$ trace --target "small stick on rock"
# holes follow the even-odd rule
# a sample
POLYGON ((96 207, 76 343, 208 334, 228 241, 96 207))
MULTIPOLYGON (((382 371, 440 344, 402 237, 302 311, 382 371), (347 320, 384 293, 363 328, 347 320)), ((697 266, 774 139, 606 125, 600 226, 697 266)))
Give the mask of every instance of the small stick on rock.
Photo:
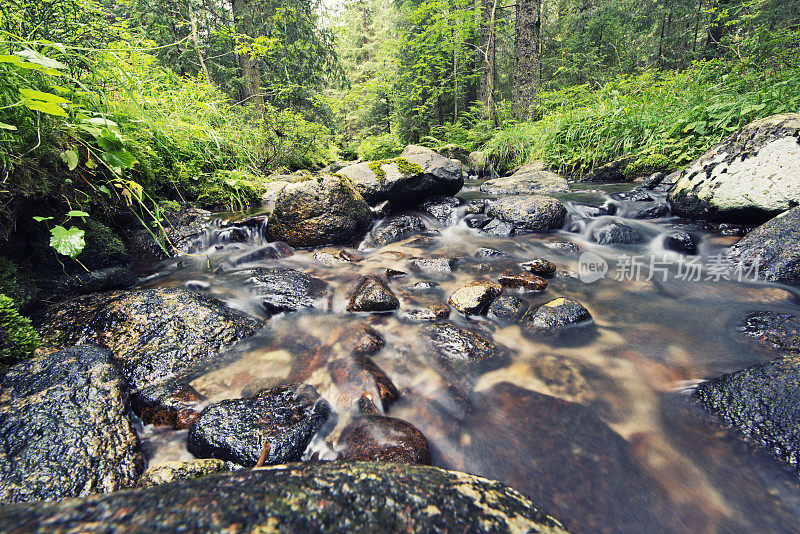
POLYGON ((270 443, 269 439, 265 439, 260 456, 255 466, 256 468, 264 466, 271 447, 271 443, 270 443))

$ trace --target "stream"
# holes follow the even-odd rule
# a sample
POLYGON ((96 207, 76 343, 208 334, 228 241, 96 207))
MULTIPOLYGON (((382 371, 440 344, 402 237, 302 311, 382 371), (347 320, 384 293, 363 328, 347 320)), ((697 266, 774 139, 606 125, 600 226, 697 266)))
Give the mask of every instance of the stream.
MULTIPOLYGON (((421 213, 429 230, 374 249, 347 248, 357 261, 339 261, 344 246, 295 251, 291 256, 271 259, 257 252, 270 246, 258 225, 234 233, 222 224, 231 214, 221 216, 195 245, 193 255, 141 267, 145 287, 174 286, 203 290, 254 316, 269 317, 248 282, 255 268, 293 268, 327 282, 316 308, 272 315, 258 334, 236 345, 226 365, 195 377, 191 384, 213 403, 295 380, 313 385, 337 412, 336 420, 311 442, 304 458, 327 461, 337 458, 337 435, 350 419, 350 407, 358 391, 347 391, 333 381, 324 362, 346 356, 333 340, 346 328, 367 324, 384 338, 387 344, 370 359, 391 378, 401 395, 384 413, 415 425, 430 441, 434 465, 497 479, 524 493, 575 532, 686 532, 707 533, 796 532, 800 523, 800 488, 795 471, 721 427, 692 403, 689 394, 699 382, 774 358, 777 354, 748 342, 736 328, 749 313, 764 310, 800 314, 800 292, 797 288, 757 282, 747 273, 720 273, 719 256, 738 239, 670 216, 645 221, 623 218, 635 207, 616 194, 633 189, 633 184, 572 184, 573 194, 559 196, 570 212, 564 231, 498 238, 465 225, 465 207, 459 207, 445 223, 421 213), (536 258, 550 259, 558 269, 543 293, 504 291, 524 299, 533 308, 559 297, 575 298, 589 310, 596 326, 587 334, 552 339, 527 335, 520 326, 481 315, 467 317, 451 309, 448 321, 490 339, 507 358, 505 366, 468 377, 432 366, 426 356, 424 311, 445 303, 455 290, 472 281, 494 279, 508 267, 536 258), (389 269, 405 274, 390 277, 389 285, 400 301, 399 311, 381 314, 347 313, 346 304, 361 275, 383 275, 389 269), (591 239, 594 228, 616 220, 635 228, 645 239, 634 245, 599 245, 591 239), (665 249, 662 236, 683 224, 698 240, 698 255, 687 256, 665 249), (409 266, 412 258, 457 258, 451 273, 418 272, 409 266), (475 252, 486 247, 497 251, 479 258, 475 252)), ((186 432, 146 427, 140 429, 150 465, 193 457, 186 450, 186 432)), ((469 182, 459 195, 464 200, 480 198, 476 182, 469 182)))

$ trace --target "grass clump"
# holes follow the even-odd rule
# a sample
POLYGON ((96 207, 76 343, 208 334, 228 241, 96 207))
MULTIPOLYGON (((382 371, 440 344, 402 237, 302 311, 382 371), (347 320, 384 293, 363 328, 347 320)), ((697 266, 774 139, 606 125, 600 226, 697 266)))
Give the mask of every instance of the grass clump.
POLYGON ((17 305, 14 300, 0 293, 0 365, 10 365, 29 358, 39 345, 38 335, 31 325, 31 320, 20 315, 17 305))

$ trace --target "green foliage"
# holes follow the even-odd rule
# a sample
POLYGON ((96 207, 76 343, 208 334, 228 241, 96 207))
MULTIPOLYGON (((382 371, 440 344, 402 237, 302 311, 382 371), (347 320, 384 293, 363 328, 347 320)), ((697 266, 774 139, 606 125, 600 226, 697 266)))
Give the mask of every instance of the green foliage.
POLYGON ((246 209, 254 202, 259 200, 264 191, 262 179, 247 171, 233 171, 219 170, 207 178, 205 184, 202 188, 203 192, 198 199, 204 207, 215 209, 224 209, 228 211, 240 211, 246 209))
POLYGON ((660 153, 676 166, 687 164, 725 137, 753 120, 778 113, 797 111, 800 107, 800 70, 752 72, 727 62, 699 62, 685 71, 675 71, 662 74, 650 71, 635 77, 621 77, 594 91, 582 87, 540 94, 538 106, 544 115, 537 121, 512 125, 497 134, 483 147, 496 172, 503 172, 539 158, 561 171, 581 172, 626 155, 644 157, 660 153))
POLYGON ((4 257, 0 256, 0 293, 7 295, 14 300, 24 306, 28 305, 36 296, 36 292, 35 285, 29 275, 25 272, 20 272, 20 269, 12 262, 4 257))
POLYGON ((38 346, 39 340, 37 333, 33 328, 29 319, 20 315, 16 303, 10 298, 5 295, 0 294, 0 365, 10 365, 28 358, 38 346))
POLYGON ((399 156, 405 147, 400 141, 395 134, 391 133, 379 136, 369 137, 362 140, 358 148, 358 154, 361 159, 366 160, 373 160, 390 159, 399 156))
POLYGON ((127 251, 125 245, 112 229, 100 222, 92 219, 87 219, 81 225, 85 232, 85 239, 86 245, 81 257, 82 261, 90 268, 103 268, 127 260, 127 251))

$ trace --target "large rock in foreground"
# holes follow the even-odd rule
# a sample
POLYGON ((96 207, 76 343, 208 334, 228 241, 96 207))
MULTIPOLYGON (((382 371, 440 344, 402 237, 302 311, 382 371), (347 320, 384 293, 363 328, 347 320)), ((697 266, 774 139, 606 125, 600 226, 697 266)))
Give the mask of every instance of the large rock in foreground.
POLYGON ((23 362, 8 369, 1 381, 0 414, 0 502, 9 503, 59 499, 118 490, 135 484, 144 464, 137 435, 129 419, 124 380, 111 360, 111 352, 95 346, 82 346, 71 348, 23 362))
POLYGON ((566 207, 559 201, 551 197, 535 195, 519 195, 501 198, 489 207, 487 214, 511 225, 518 229, 535 232, 546 232, 561 228, 564 224, 567 214, 566 207))
POLYGON ((501 483, 465 474, 428 467, 371 463, 336 463, 326 464, 294 464, 170 484, 135 492, 121 492, 107 496, 47 505, 11 506, 0 511, 0 530, 101 532, 146 531, 232 532, 274 531, 279 532, 510 532, 566 533, 560 523, 543 512, 524 496, 501 483))
POLYGON ((760 275, 770 281, 795 283, 800 282, 800 207, 795 207, 760 226, 746 236, 731 248, 731 258, 736 268, 745 272, 757 270, 760 275))
POLYGON ((359 191, 370 205, 374 205, 387 200, 394 206, 413 206, 432 196, 441 195, 453 195, 459 192, 463 185, 463 176, 461 168, 456 162, 433 152, 406 154, 396 159, 360 163, 346 167, 339 172, 353 181, 359 191))
POLYGON ((358 237, 368 226, 371 219, 371 213, 368 205, 349 179, 337 176, 325 175, 286 185, 276 198, 273 212, 267 223, 267 231, 273 240, 283 241, 294 247, 310 247, 331 244, 347 243, 358 237))
POLYGON ((762 221, 800 204, 800 113, 773 116, 753 122, 704 154, 684 171, 671 191, 669 197, 673 212, 678 216, 736 222, 752 220, 762 221))
POLYGON ((257 320, 226 306, 222 301, 207 295, 179 288, 158 288, 132 291, 119 291, 89 295, 55 305, 45 316, 40 331, 44 340, 56 346, 66 346, 90 343, 96 343, 109 348, 120 365, 122 373, 131 385, 138 389, 189 373, 204 370, 220 361, 220 354, 237 341, 254 333, 260 324, 257 320))

